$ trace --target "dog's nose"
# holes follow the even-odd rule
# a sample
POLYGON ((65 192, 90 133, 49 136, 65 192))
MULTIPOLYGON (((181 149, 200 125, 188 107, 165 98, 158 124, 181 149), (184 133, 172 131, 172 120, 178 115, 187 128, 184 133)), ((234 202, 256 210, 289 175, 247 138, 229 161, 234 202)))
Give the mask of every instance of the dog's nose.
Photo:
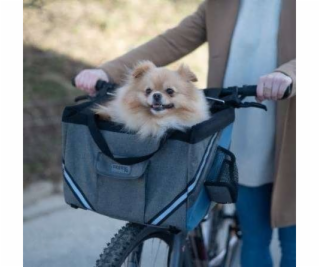
POLYGON ((156 102, 157 101, 161 100, 162 96, 160 93, 157 93, 153 94, 153 98, 156 102))

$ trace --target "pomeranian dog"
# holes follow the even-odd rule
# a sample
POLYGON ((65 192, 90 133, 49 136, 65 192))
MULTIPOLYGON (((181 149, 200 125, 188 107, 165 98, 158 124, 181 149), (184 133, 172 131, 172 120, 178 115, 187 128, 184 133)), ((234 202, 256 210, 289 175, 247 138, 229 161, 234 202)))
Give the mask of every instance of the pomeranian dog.
POLYGON ((183 131, 209 118, 209 106, 202 91, 196 88, 193 82, 198 81, 195 75, 187 66, 182 65, 175 71, 156 67, 151 61, 141 61, 129 74, 126 83, 121 87, 117 89, 114 99, 107 102, 94 108, 94 112, 104 119, 123 124, 126 131, 137 133, 141 138, 151 137, 158 138, 162 138, 169 129, 181 130, 183 131))

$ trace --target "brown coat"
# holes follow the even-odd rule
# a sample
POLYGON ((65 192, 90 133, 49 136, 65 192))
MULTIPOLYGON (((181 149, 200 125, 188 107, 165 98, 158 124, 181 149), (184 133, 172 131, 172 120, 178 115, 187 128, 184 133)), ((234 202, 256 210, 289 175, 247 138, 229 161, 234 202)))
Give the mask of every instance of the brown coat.
MULTIPOLYGON (((206 0, 201 4, 196 12, 186 18, 177 26, 160 35, 143 45, 112 61, 106 63, 101 66, 113 81, 121 83, 126 67, 131 68, 138 60, 152 60, 157 66, 163 66, 173 62, 188 54, 207 41, 209 45, 209 64, 208 87, 221 87, 224 78, 231 40, 237 17, 240 0, 206 0)), ((296 182, 295 132, 296 128, 295 120, 296 104, 295 92, 296 88, 295 53, 295 23, 296 5, 295 0, 283 0, 280 21, 278 40, 278 66, 277 70, 291 77, 293 81, 293 91, 289 99, 277 102, 276 163, 276 169, 271 214, 273 227, 282 227, 295 224, 296 182)))

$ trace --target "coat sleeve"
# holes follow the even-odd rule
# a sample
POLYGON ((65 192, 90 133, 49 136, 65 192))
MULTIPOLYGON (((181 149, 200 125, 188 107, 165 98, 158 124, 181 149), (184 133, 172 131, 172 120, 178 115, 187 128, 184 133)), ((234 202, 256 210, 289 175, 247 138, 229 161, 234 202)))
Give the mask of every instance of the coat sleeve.
POLYGON ((291 95, 289 97, 295 96, 296 92, 296 59, 294 59, 282 65, 275 70, 276 72, 280 72, 288 76, 292 79, 293 83, 291 95))
POLYGON ((179 25, 159 35, 148 42, 111 61, 105 63, 100 66, 108 75, 111 81, 117 83, 121 83, 125 77, 128 68, 132 68, 138 61, 145 60, 149 60, 159 67, 169 64, 181 58, 194 50, 206 41, 206 30, 205 15, 206 1, 199 6, 198 10, 182 20, 179 25))

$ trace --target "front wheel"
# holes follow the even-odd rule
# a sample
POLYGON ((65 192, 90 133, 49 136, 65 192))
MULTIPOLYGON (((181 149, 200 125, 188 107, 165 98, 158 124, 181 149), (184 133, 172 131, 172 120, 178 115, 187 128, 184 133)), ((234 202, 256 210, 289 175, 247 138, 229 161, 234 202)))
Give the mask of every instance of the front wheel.
POLYGON ((173 242, 173 235, 171 232, 148 227, 142 225, 131 223, 129 223, 122 227, 119 231, 111 240, 107 245, 96 264, 96 267, 119 267, 121 266, 134 267, 167 266, 169 264, 171 251, 173 242))

